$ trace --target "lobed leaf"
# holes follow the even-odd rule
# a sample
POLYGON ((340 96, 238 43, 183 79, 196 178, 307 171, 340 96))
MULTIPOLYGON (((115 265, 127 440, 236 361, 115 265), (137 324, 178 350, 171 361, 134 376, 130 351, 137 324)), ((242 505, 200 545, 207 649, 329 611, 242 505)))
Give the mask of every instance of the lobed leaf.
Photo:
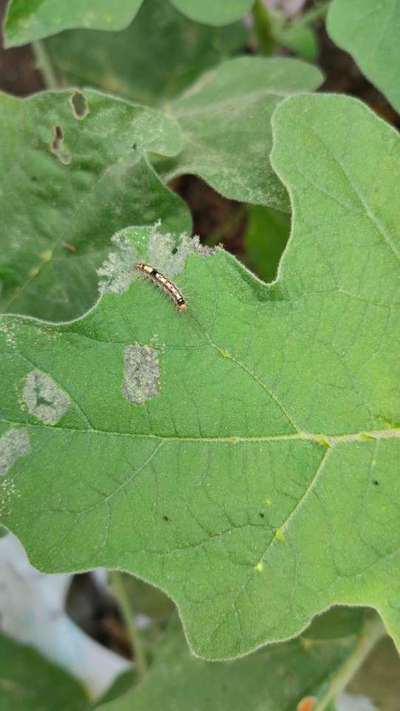
POLYGON ((95 302, 97 291, 96 268, 104 258, 109 241, 114 232, 131 223, 151 224, 160 218, 165 226, 177 231, 190 228, 191 220, 188 210, 182 201, 162 184, 149 163, 148 151, 171 155, 181 150, 181 133, 175 122, 158 112, 89 90, 80 93, 71 91, 45 92, 23 100, 0 94, 0 118, 3 134, 0 162, 0 190, 2 205, 3 248, 0 259, 0 307, 2 311, 17 312, 52 320, 63 320, 79 316, 95 302))
POLYGON ((336 44, 351 54, 369 80, 381 90, 397 111, 400 111, 400 85, 398 77, 398 70, 400 59, 399 31, 400 25, 400 0, 382 0, 378 2, 374 0, 333 0, 330 6, 327 25, 329 34, 336 44))
POLYGON ((169 112, 181 127, 185 140, 183 149, 174 159, 156 165, 167 181, 181 174, 193 173, 199 176, 225 197, 248 203, 265 205, 288 212, 289 208, 287 194, 270 164, 269 157, 272 145, 271 116, 277 105, 288 95, 317 89, 322 80, 322 75, 317 68, 295 59, 250 57, 240 57, 225 62, 204 76, 181 96, 170 103, 169 112))
MULTIPOLYGON (((177 17, 165 5, 160 20, 170 21, 164 33, 165 44, 150 80, 151 90, 148 94, 148 57, 153 45, 143 48, 143 38, 151 36, 150 25, 159 17, 160 7, 154 5, 152 15, 145 5, 137 20, 121 37, 103 33, 109 38, 104 44, 102 35, 75 32, 49 41, 48 46, 52 58, 58 68, 65 72, 68 80, 91 81, 100 76, 100 86, 153 103, 155 94, 164 105, 167 115, 175 119, 182 130, 184 144, 181 153, 171 160, 158 160, 155 165, 166 181, 186 173, 193 173, 199 176, 224 196, 243 202, 265 205, 287 212, 289 208, 287 194, 270 165, 269 156, 272 145, 271 116, 275 107, 288 95, 317 89, 323 77, 317 68, 295 59, 279 58, 243 57, 227 60, 191 85, 182 96, 177 97, 178 89, 188 82, 189 75, 174 75, 176 49, 170 49, 171 45, 180 46, 179 42, 189 42, 187 47, 193 55, 193 31, 199 43, 195 74, 205 67, 212 57, 217 60, 217 52, 210 47, 217 41, 216 31, 199 29, 183 20, 177 23, 177 17), (125 48, 128 42, 131 62, 126 60, 125 48), (146 78, 146 90, 143 89, 141 76, 146 78), (140 33, 142 41, 138 41, 138 26, 144 31, 140 33), (124 79, 120 84, 121 69, 124 79)), ((219 35, 221 51, 234 43, 236 31, 219 35)))
POLYGON ((83 319, 57 326, 8 315, 2 318, 0 370, 5 389, 2 407, 0 458, 5 473, 1 489, 1 522, 19 536, 36 566, 49 571, 121 568, 162 588, 176 601, 190 642, 198 655, 216 659, 240 656, 267 642, 286 639, 302 631, 314 615, 334 604, 365 605, 378 608, 396 642, 400 644, 399 592, 400 498, 398 409, 400 386, 397 335, 399 326, 398 245, 397 207, 400 197, 400 144, 398 134, 356 100, 329 95, 290 97, 275 112, 273 166, 291 193, 294 227, 275 283, 269 286, 258 281, 228 253, 202 253, 195 241, 183 240, 177 249, 174 240, 147 228, 127 230, 115 240, 124 258, 112 254, 102 271, 104 297, 83 319), (173 278, 188 303, 188 312, 179 314, 157 286, 137 275, 126 289, 126 254, 133 262, 146 259, 173 278))

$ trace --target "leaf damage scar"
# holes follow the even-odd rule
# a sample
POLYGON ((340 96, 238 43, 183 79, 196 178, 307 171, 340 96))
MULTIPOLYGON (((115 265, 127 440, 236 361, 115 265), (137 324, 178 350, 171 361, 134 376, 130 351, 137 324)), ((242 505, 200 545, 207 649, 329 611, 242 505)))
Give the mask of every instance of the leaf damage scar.
POLYGON ((187 304, 180 290, 165 276, 158 271, 153 267, 143 262, 139 262, 135 265, 137 269, 157 284, 171 297, 179 311, 184 312, 188 309, 187 304))

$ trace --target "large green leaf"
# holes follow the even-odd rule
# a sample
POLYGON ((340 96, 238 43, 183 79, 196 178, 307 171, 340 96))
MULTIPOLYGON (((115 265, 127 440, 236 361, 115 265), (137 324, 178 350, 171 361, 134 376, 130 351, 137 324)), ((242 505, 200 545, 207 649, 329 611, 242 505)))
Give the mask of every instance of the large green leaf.
POLYGON ((399 75, 400 53, 400 0, 333 0, 328 15, 328 31, 334 42, 344 49, 351 53, 365 75, 381 90, 396 109, 400 112, 400 84, 399 75))
POLYGON ((137 16, 129 28, 120 33, 80 31, 79 30, 62 33, 48 40, 45 45, 53 67, 63 83, 85 86, 90 85, 147 104, 160 103, 180 93, 204 71, 245 44, 245 29, 238 23, 227 28, 218 29, 194 23, 180 13, 167 0, 152 0, 143 4, 137 16))
POLYGON ((171 624, 160 647, 154 664, 143 683, 115 701, 100 707, 102 711, 144 711, 161 708, 165 711, 187 711, 192 708, 198 711, 243 711, 247 709, 254 711, 283 711, 287 709, 295 709, 305 694, 316 693, 321 685, 331 676, 351 653, 354 647, 354 638, 328 645, 323 643, 307 644, 297 640, 285 644, 272 646, 244 659, 228 664, 216 664, 197 659, 190 654, 181 631, 177 626, 171 624))
POLYGON ((96 268, 104 257, 105 247, 116 230, 133 223, 150 224, 159 219, 170 228, 180 230, 190 227, 189 212, 179 197, 165 188, 148 162, 148 150, 171 156, 181 149, 181 133, 175 123, 157 111, 129 104, 91 90, 85 90, 84 94, 66 92, 46 92, 24 100, 0 94, 0 119, 3 139, 0 160, 0 190, 2 205, 2 248, 0 258, 0 310, 22 313, 49 319, 62 320, 80 315, 92 305, 96 297, 96 268))
MULTIPOLYGON (((7 47, 22 45, 73 28, 114 31, 124 29, 135 17, 144 0, 120 0, 111 4, 109 0, 88 0, 84 3, 79 0, 32 0, 28 3, 24 0, 10 0, 4 26, 5 41, 7 47)), ((217 3, 213 0, 171 0, 175 8, 192 20, 218 26, 225 25, 240 19, 250 8, 254 0, 225 0, 217 3)), ((155 25, 151 31, 157 33, 161 30, 155 25)), ((145 0, 148 5, 155 0, 145 0)))
POLYGON ((215 2, 215 0, 171 0, 172 4, 179 10, 193 20, 213 25, 222 25, 230 23, 243 17, 253 4, 255 0, 223 0, 223 2, 215 2))
POLYGON ((69 28, 77 27, 104 30, 119 30, 127 26, 135 16, 143 1, 144 0, 119 0, 113 4, 108 0, 79 0, 31 0, 10 0, 5 21, 4 30, 6 46, 10 47, 26 44, 49 35, 55 34, 69 28))
POLYGON ((91 706, 82 687, 66 673, 46 660, 31 648, 15 642, 4 635, 0 635, 0 657, 1 661, 0 682, 0 711, 42 711, 53 709, 60 711, 87 711, 91 706))
POLYGON ((270 206, 282 210, 289 211, 287 193, 270 165, 269 156, 272 146, 271 115, 278 104, 288 95, 316 89, 323 79, 319 70, 296 59, 249 57, 241 57, 225 62, 202 78, 181 97, 169 104, 169 112, 181 126, 185 139, 183 151, 175 158, 162 164, 163 176, 168 180, 185 173, 195 173, 225 196, 239 201, 270 206))
POLYGON ((1 458, 4 475, 1 491, 2 522, 20 537, 36 566, 49 571, 120 567, 161 587, 177 602, 190 642, 198 654, 211 658, 236 657, 268 641, 286 639, 302 630, 314 615, 333 604, 362 604, 378 608, 395 639, 400 642, 400 520, 398 506, 400 493, 398 408, 400 389, 398 346, 398 205, 400 197, 400 142, 398 134, 357 101, 333 96, 304 96, 290 98, 276 111, 273 165, 290 191, 293 210, 293 230, 276 283, 268 286, 258 281, 228 253, 205 254, 185 239, 176 252, 175 241, 147 228, 129 229, 116 239, 115 251, 102 271, 104 297, 86 317, 70 324, 54 326, 6 315, 1 324, 1 381, 4 385, 1 458), (134 261, 145 258, 176 280, 188 302, 188 312, 180 314, 154 284, 133 272, 134 261))
MULTIPOLYGON (((269 156, 272 144, 271 117, 274 108, 287 95, 317 89, 323 77, 318 69, 295 59, 279 58, 242 57, 226 61, 217 68, 202 76, 180 97, 167 103, 165 98, 174 96, 182 82, 186 84, 191 74, 174 75, 174 68, 182 72, 182 65, 174 51, 170 54, 166 50, 179 36, 184 44, 189 41, 192 55, 193 29, 187 34, 182 32, 187 23, 182 19, 179 25, 171 16, 171 29, 175 26, 176 32, 168 31, 163 33, 165 43, 159 60, 155 64, 148 61, 149 49, 143 48, 143 38, 151 35, 150 28, 140 34, 142 41, 137 41, 136 21, 122 36, 122 44, 117 48, 117 38, 105 33, 98 37, 76 32, 48 41, 48 47, 57 67, 65 72, 68 80, 91 81, 129 96, 153 102, 155 93, 164 104, 166 113, 175 119, 181 128, 184 139, 184 150, 171 161, 157 161, 157 168, 167 181, 185 173, 197 174, 224 196, 241 201, 270 206, 282 210, 288 211, 287 194, 270 165, 269 156), (144 64, 155 67, 154 74, 149 74, 144 64), (101 50, 99 42, 105 34, 107 39, 101 50), (166 83, 164 71, 169 73, 170 81, 166 83), (136 56, 140 51, 142 56, 139 64, 136 56), (130 45, 129 55, 123 52, 130 45), (132 57, 133 65, 126 59, 132 57)), ((193 36, 204 39, 197 46, 203 64, 190 62, 194 77, 200 68, 217 56, 215 50, 207 52, 207 44, 217 38, 214 30, 208 29, 208 40, 198 27, 193 36)), ((145 6, 137 19, 144 31, 148 22, 153 21, 145 6)), ((233 30, 231 35, 225 34, 227 46, 229 36, 233 42, 236 34, 233 30)), ((170 16, 164 8, 162 17, 170 16)))

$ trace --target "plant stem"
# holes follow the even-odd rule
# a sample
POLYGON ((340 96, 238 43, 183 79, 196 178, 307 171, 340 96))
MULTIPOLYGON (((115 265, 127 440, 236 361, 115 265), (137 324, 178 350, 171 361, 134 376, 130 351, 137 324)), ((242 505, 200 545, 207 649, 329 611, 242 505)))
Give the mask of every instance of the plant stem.
POLYGON ((129 635, 133 658, 135 662, 139 678, 142 679, 147 671, 147 663, 141 639, 134 621, 134 612, 133 607, 125 586, 124 575, 118 571, 114 571, 110 573, 111 587, 120 609, 122 617, 127 629, 129 635))
POLYGON ((268 11, 262 0, 256 0, 253 9, 253 14, 254 24, 259 46, 263 54, 271 55, 275 44, 272 33, 271 23, 268 11))
POLYGON ((323 697, 321 697, 315 707, 314 711, 324 711, 329 705, 344 689, 364 662, 374 647, 381 638, 385 636, 386 632, 382 623, 378 616, 376 615, 366 621, 358 641, 352 654, 343 664, 333 678, 328 688, 323 697))
POLYGON ((43 44, 40 40, 32 43, 32 47, 35 59, 36 65, 40 72, 47 89, 51 89, 53 90, 59 88, 59 85, 53 68, 50 60, 43 44))

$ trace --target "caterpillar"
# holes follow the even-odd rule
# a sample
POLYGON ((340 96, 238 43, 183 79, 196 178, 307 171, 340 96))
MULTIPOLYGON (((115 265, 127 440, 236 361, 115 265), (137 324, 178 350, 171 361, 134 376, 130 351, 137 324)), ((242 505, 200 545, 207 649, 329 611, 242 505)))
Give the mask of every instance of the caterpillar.
POLYGON ((187 310, 187 304, 180 290, 165 276, 152 266, 143 262, 139 262, 135 265, 137 269, 157 284, 171 297, 179 311, 183 312, 187 310))

